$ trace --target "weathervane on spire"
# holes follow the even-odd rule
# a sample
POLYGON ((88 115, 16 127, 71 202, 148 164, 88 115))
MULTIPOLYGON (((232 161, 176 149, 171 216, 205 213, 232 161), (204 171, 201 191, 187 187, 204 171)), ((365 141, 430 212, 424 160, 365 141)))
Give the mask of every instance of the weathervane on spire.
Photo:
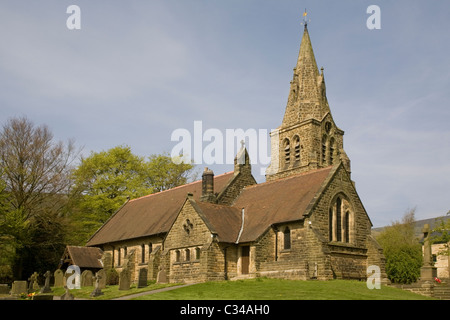
POLYGON ((309 19, 308 21, 307 16, 307 12, 305 7, 305 10, 303 14, 303 21, 304 22, 300 23, 305 25, 305 29, 307 26, 308 22, 312 21, 309 19))

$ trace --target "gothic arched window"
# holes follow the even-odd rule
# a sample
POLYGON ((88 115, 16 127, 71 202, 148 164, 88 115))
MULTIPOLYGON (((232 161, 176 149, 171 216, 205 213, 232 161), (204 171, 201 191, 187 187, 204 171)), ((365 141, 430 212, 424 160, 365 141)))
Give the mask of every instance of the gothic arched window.
POLYGON ((341 214, 342 208, 342 201, 340 197, 339 196, 336 200, 336 241, 338 241, 338 242, 342 240, 342 218, 341 214))
POLYGON ((145 251, 145 244, 142 244, 141 247, 141 263, 145 263, 145 255, 146 257, 145 253, 146 249, 145 251))
POLYGON ((285 138, 283 143, 284 159, 285 166, 289 166, 290 162, 290 143, 289 139, 285 138))
POLYGON ((348 243, 350 239, 350 212, 348 211, 346 211, 344 217, 344 237, 343 241, 348 243))
POLYGON ((332 203, 329 209, 328 220, 329 232, 329 241, 333 241, 349 243, 353 241, 354 220, 353 213, 350 203, 344 195, 338 195, 332 203))
POLYGON ((334 160, 335 146, 335 142, 334 138, 332 138, 330 139, 329 148, 329 153, 328 158, 329 156, 329 160, 328 164, 331 165, 333 164, 334 160))
POLYGON ((326 156, 327 152, 327 137, 325 134, 322 138, 322 149, 321 151, 322 165, 326 165, 326 160, 327 160, 326 156))
POLYGON ((300 162, 300 140, 299 136, 295 136, 293 140, 294 142, 294 157, 296 165, 298 165, 300 162))
POLYGON ((289 228, 290 227, 286 227, 283 233, 284 239, 283 244, 283 248, 286 250, 291 249, 291 232, 289 228))
POLYGON ((195 250, 195 258, 196 260, 200 260, 200 255, 201 251, 200 248, 197 247, 195 250))

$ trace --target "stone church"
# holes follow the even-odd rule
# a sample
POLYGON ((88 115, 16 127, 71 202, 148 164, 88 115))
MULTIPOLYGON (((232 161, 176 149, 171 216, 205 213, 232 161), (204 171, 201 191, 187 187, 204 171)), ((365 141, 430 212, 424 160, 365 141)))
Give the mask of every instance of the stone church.
POLYGON ((257 184, 252 174, 248 152, 244 145, 235 157, 234 171, 218 175, 206 168, 201 180, 171 189, 128 201, 89 239, 87 246, 101 248, 110 258, 105 261, 104 268, 113 267, 120 273, 125 263, 132 273, 135 282, 140 269, 147 269, 148 280, 155 280, 159 272, 163 272, 169 282, 195 282, 253 277, 267 277, 293 279, 367 279, 367 266, 375 265, 380 267, 382 277, 386 279, 382 249, 371 234, 372 223, 358 195, 351 177, 350 161, 343 148, 343 131, 334 122, 327 99, 323 69, 318 70, 306 23, 294 72, 284 116, 280 127, 271 133, 272 147, 271 164, 267 171, 266 182, 257 184))

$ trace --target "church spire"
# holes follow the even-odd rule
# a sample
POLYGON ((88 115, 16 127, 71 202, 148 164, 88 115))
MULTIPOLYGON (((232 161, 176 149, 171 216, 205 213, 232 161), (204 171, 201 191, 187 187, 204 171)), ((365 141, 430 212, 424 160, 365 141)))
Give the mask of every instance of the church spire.
POLYGON ((343 131, 337 127, 332 117, 326 96, 326 89, 324 77, 324 68, 318 69, 308 30, 307 12, 305 11, 303 18, 304 29, 297 61, 290 86, 289 94, 282 125, 271 133, 272 152, 271 163, 266 173, 266 179, 271 180, 325 167, 338 164, 342 162, 349 173, 350 171, 350 162, 343 148, 343 131))
POLYGON ((296 66, 294 69, 294 74, 291 83, 289 95, 283 122, 283 126, 290 126, 302 121, 313 118, 320 121, 329 109, 325 93, 325 85, 323 73, 323 67, 321 73, 319 73, 308 30, 306 16, 307 14, 306 9, 303 18, 304 30, 296 66))

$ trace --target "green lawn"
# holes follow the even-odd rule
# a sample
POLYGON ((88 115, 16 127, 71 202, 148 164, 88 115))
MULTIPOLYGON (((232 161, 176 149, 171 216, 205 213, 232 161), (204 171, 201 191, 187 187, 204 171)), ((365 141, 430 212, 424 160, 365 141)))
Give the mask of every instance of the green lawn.
MULTIPOLYGON (((206 282, 179 288, 169 291, 145 295, 132 300, 427 300, 431 298, 388 286, 381 286, 381 289, 367 289, 366 282, 360 281, 341 280, 321 281, 309 281, 258 278, 246 280, 206 282)), ((176 285, 177 284, 155 284, 153 280, 146 288, 137 288, 133 285, 130 290, 124 291, 118 290, 118 286, 108 286, 101 291, 105 294, 95 298, 89 297, 94 287, 85 287, 69 290, 76 298, 98 300, 107 300, 176 285)), ((62 288, 52 288, 52 294, 59 297, 66 291, 62 288)))
POLYGON ((392 287, 382 286, 381 289, 367 289, 366 282, 343 280, 321 281, 303 281, 257 278, 247 280, 210 282, 198 284, 170 291, 143 296, 135 299, 144 300, 425 300, 430 298, 392 287))

